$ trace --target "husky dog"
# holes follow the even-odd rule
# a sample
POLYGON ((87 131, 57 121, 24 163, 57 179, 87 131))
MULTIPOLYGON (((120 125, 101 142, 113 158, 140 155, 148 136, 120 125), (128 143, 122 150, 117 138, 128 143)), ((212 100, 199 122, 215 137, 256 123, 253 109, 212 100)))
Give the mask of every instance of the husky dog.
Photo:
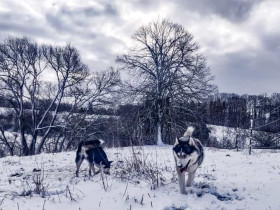
POLYGON ((93 140, 89 141, 83 141, 79 143, 78 148, 76 154, 76 158, 75 160, 77 168, 76 173, 77 178, 79 175, 79 170, 82 163, 85 158, 88 162, 89 164, 89 176, 92 176, 91 172, 95 174, 99 173, 101 169, 106 174, 110 174, 110 169, 111 163, 114 161, 109 161, 106 154, 101 146, 104 142, 103 140, 93 140), (95 170, 94 165, 96 165, 99 169, 100 170, 96 173, 95 170))
POLYGON ((175 160, 177 173, 178 175, 178 179, 180 191, 180 193, 184 194, 185 193, 185 174, 187 171, 188 175, 188 178, 186 186, 190 187, 194 178, 196 170, 201 164, 203 160, 204 156, 203 148, 201 142, 197 139, 192 137, 192 136, 194 129, 193 127, 188 127, 186 131, 182 137, 178 139, 177 137, 173 148, 173 152, 175 160))

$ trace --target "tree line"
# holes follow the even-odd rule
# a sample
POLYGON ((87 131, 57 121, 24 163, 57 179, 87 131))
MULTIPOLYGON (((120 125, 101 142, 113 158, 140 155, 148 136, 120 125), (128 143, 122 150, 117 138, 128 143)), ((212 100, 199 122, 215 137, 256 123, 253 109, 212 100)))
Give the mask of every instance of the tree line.
POLYGON ((235 128, 250 129, 250 120, 253 118, 254 122, 253 129, 261 131, 275 133, 280 132, 280 93, 275 93, 270 96, 266 94, 256 95, 247 95, 229 94, 223 93, 215 97, 210 100, 206 105, 208 122, 215 125, 221 125, 235 128))

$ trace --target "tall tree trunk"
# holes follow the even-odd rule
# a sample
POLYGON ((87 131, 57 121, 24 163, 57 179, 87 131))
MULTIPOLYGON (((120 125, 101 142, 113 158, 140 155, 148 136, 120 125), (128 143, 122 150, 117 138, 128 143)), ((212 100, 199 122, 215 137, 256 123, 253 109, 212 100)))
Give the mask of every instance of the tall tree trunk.
POLYGON ((25 136, 24 128, 23 119, 20 119, 23 117, 20 117, 19 122, 20 131, 21 139, 22 153, 25 157, 26 156, 30 155, 29 150, 25 136))
POLYGON ((38 135, 36 130, 35 133, 33 135, 32 140, 30 144, 30 155, 35 155, 36 149, 36 144, 38 135))
POLYGON ((157 145, 163 145, 162 137, 162 133, 161 124, 159 121, 157 124, 157 145))
POLYGON ((158 118, 157 127, 157 145, 163 145, 162 136, 162 115, 160 107, 160 104, 158 104, 157 107, 158 118))

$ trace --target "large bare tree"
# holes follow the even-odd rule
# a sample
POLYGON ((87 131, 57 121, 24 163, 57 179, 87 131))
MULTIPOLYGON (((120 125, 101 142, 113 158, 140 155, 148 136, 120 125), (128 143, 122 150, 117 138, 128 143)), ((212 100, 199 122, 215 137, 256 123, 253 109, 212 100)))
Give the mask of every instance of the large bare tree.
POLYGON ((198 101, 208 96, 215 88, 211 83, 213 79, 207 66, 204 57, 200 54, 198 45, 193 39, 192 35, 185 30, 182 26, 165 20, 152 23, 137 30, 133 36, 134 45, 127 54, 118 57, 117 61, 121 66, 122 69, 127 70, 131 74, 130 79, 137 78, 134 82, 129 82, 130 90, 139 98, 143 100, 148 98, 154 105, 156 112, 156 118, 155 123, 157 134, 157 144, 163 144, 162 134, 162 130, 167 108, 176 108, 176 106, 187 109, 186 103, 192 101, 198 101))

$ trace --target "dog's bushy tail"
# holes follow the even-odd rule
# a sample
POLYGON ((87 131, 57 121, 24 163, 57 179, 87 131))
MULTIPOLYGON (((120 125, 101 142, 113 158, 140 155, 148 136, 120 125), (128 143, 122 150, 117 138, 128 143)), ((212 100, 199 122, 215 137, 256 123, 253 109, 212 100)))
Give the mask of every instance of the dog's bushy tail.
POLYGON ((87 141, 84 143, 82 147, 86 149, 91 149, 95 148, 102 147, 102 146, 104 143, 104 141, 100 139, 99 140, 95 140, 87 141))
POLYGON ((189 137, 188 138, 192 136, 194 129, 195 131, 194 127, 190 126, 189 126, 185 132, 183 136, 185 137, 189 137))
POLYGON ((94 146, 99 147, 103 146, 104 142, 105 144, 104 140, 100 139, 91 141, 92 142, 94 146))

